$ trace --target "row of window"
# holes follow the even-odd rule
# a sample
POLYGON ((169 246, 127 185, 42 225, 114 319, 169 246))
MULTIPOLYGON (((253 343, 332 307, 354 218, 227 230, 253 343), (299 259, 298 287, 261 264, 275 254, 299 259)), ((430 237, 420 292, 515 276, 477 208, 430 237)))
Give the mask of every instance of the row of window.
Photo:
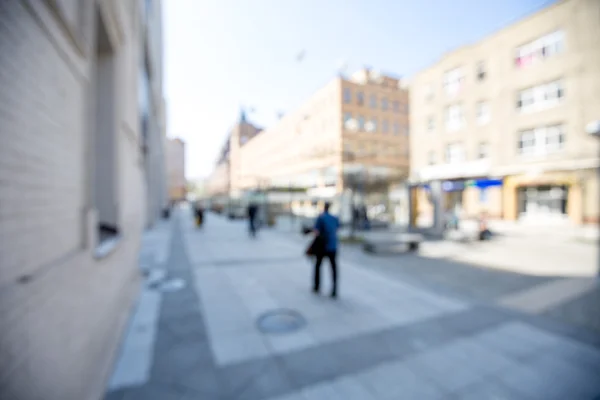
MULTIPOLYGON (((447 132, 453 132, 461 129, 465 123, 465 118, 462 105, 457 104, 446 107, 445 114, 445 127, 447 132)), ((484 125, 490 122, 491 116, 489 103, 484 101, 476 103, 476 111, 475 109, 477 123, 480 125, 484 125)), ((434 132, 436 128, 436 124, 435 117, 429 116, 426 121, 427 131, 430 133, 434 132)))
MULTIPOLYGON (((546 126, 519 131, 517 141, 517 154, 525 156, 543 156, 560 151, 564 148, 565 142, 565 130, 562 124, 546 126)), ((444 154, 444 162, 448 164, 460 163, 466 161, 466 153, 463 143, 451 143, 446 146, 444 154)), ((489 157, 490 150, 490 146, 488 142, 483 142, 478 145, 477 155, 477 159, 485 159, 489 157)), ((430 151, 428 155, 428 165, 434 165, 437 163, 436 156, 434 151, 430 151)))
MULTIPOLYGON (((518 92, 516 107, 519 112, 523 113, 539 111, 559 105, 564 97, 564 91, 561 79, 546 83, 525 89, 518 92)), ((445 117, 446 131, 451 132, 457 131, 463 127, 465 123, 465 118, 462 104, 454 104, 446 108, 445 113, 445 117)), ((491 117, 490 106, 488 102, 484 101, 480 101, 476 105, 475 111, 477 123, 482 126, 490 122, 491 117)), ((427 132, 434 132, 436 128, 435 123, 435 118, 431 116, 427 118, 427 132)))
POLYGON ((537 39, 523 45, 517 48, 515 54, 515 65, 518 67, 526 67, 553 56, 559 54, 564 51, 565 34, 561 30, 545 35, 537 39))
MULTIPOLYGON (((519 68, 527 67, 545 59, 552 57, 563 52, 564 48, 565 36, 561 30, 545 35, 537 39, 518 47, 515 54, 515 65, 519 68)), ((445 72, 443 76, 443 88, 446 95, 452 97, 457 95, 463 90, 466 77, 463 66, 451 69, 445 72)), ((486 79, 487 74, 485 62, 480 60, 476 65, 475 72, 475 80, 480 82, 486 79)), ((424 96, 426 101, 431 101, 434 96, 434 87, 430 84, 425 86, 424 96)))
POLYGON ((562 80, 556 80, 551 82, 546 83, 522 90, 518 94, 516 108, 521 112, 530 112, 537 111, 553 107, 559 104, 564 97, 564 92, 562 80))
MULTIPOLYGON (((451 164, 460 163, 466 161, 466 154, 464 146, 462 143, 451 143, 446 146, 444 153, 444 162, 447 164, 451 164)), ((490 146, 487 142, 483 142, 478 145, 477 154, 477 159, 485 159, 489 157, 489 150, 490 146)), ((433 165, 437 164, 435 152, 430 151, 428 155, 428 161, 429 165, 433 165)))
POLYGON ((519 133, 518 144, 518 153, 522 155, 541 156, 553 153, 561 150, 564 148, 565 140, 565 131, 563 125, 554 125, 525 130, 519 133))
POLYGON ((352 131, 379 132, 386 134, 391 132, 395 135, 399 135, 401 134, 408 135, 408 127, 402 128, 400 122, 391 122, 386 119, 381 120, 381 125, 380 127, 377 118, 364 119, 366 118, 359 114, 356 119, 353 118, 352 113, 344 113, 343 123, 345 128, 352 131))
MULTIPOLYGON (((397 100, 389 101, 389 99, 385 97, 378 99, 377 95, 372 94, 368 96, 368 104, 371 109, 376 109, 381 108, 381 110, 386 111, 390 109, 398 114, 401 111, 408 113, 408 104, 402 104, 397 100)), ((353 100, 352 89, 347 87, 343 89, 343 100, 345 104, 351 104, 353 100)), ((359 90, 356 94, 356 104, 360 106, 364 106, 366 99, 365 93, 359 90)))
POLYGON ((397 146, 390 146, 385 143, 369 143, 365 142, 361 143, 355 142, 357 143, 348 143, 344 144, 344 152, 346 157, 398 157, 402 156, 407 157, 409 154, 409 150, 408 146, 403 147, 397 146))

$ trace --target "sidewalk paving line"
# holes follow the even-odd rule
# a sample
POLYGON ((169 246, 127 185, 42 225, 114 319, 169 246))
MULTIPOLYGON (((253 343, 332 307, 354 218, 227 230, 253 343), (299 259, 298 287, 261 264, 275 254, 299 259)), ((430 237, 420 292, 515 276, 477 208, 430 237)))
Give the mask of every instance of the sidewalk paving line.
POLYGON ((594 279, 562 279, 538 285, 521 292, 502 297, 497 303, 503 306, 531 313, 541 313, 562 304, 581 296, 599 287, 600 283, 594 279))
POLYGON ((121 346, 120 355, 108 386, 108 390, 115 390, 124 387, 139 385, 146 383, 148 380, 153 357, 154 344, 157 332, 157 323, 161 300, 160 292, 144 289, 140 293, 139 301, 129 327, 124 341, 121 346))

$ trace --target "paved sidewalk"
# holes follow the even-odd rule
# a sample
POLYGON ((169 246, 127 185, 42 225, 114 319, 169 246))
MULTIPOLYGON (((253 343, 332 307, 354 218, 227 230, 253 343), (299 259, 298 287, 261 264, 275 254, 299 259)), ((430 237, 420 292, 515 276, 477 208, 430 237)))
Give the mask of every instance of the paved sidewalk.
MULTIPOLYGON (((302 256, 304 243, 275 231, 261 231, 256 239, 249 238, 243 221, 231 222, 209 214, 203 231, 194 228, 188 209, 175 212, 169 231, 170 249, 163 263, 157 256, 150 272, 151 283, 143 290, 106 396, 107 400, 144 399, 253 399, 258 400, 365 399, 594 399, 600 395, 600 383, 595 372, 600 370, 600 340, 590 332, 433 290, 407 280, 390 278, 342 257, 339 300, 314 295, 309 291, 312 269, 308 260, 302 256), (266 334, 257 329, 257 318, 266 311, 290 308, 302 315, 306 323, 299 331, 286 334, 266 334), (185 286, 178 287, 173 279, 181 279, 185 286)), ((323 271, 324 291, 329 288, 328 266, 323 271)))

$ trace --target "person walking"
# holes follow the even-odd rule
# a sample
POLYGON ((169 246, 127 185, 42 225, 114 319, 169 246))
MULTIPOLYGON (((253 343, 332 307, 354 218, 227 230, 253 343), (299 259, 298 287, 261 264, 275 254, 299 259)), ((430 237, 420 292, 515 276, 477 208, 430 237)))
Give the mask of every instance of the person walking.
POLYGON ((203 225, 204 219, 204 208, 202 204, 198 203, 196 203, 195 208, 196 224, 200 229, 203 225))
POLYGON ((256 223, 256 219, 258 211, 258 208, 256 204, 252 203, 250 203, 248 207, 248 213, 249 225, 250 235, 253 237, 257 236, 256 235, 256 230, 257 228, 256 223))
POLYGON ((336 258, 337 256, 337 247, 338 243, 337 232, 339 228, 339 219, 329 213, 330 203, 325 203, 323 212, 318 217, 315 223, 314 231, 316 236, 321 238, 324 246, 323 250, 316 253, 316 261, 314 269, 313 284, 313 292, 318 294, 320 287, 320 268, 323 260, 326 256, 330 262, 332 277, 332 286, 331 297, 336 299, 337 295, 338 275, 336 258))

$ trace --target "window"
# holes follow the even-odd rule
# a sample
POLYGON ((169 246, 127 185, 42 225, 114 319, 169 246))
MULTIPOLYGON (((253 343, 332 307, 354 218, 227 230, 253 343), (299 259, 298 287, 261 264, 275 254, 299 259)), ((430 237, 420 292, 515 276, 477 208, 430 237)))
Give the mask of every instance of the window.
POLYGON ((351 102, 352 98, 352 94, 350 88, 344 88, 343 91, 343 100, 345 104, 349 104, 351 102))
MULTIPOLYGON (((91 82, 95 89, 91 92, 95 98, 93 111, 95 116, 91 151, 94 156, 89 162, 91 168, 90 175, 91 205, 97 213, 96 229, 98 241, 95 245, 96 257, 103 257, 113 248, 120 233, 120 213, 118 197, 119 191, 118 148, 118 132, 119 111, 116 106, 117 95, 114 69, 119 65, 118 57, 106 37, 106 26, 99 17, 96 26, 95 65, 91 82)), ((148 119, 151 114, 151 105, 149 101, 150 84, 148 71, 144 63, 140 63, 139 78, 142 86, 138 94, 141 113, 142 147, 145 157, 147 156, 148 134, 148 119)))
POLYGON ((357 104, 361 106, 365 105, 364 104, 364 94, 361 92, 357 92, 357 96, 356 94, 357 100, 357 104))
POLYGON ((523 113, 538 111, 558 106, 564 97, 564 92, 562 80, 556 80, 551 82, 546 83, 533 87, 522 90, 517 94, 517 102, 516 106, 517 110, 523 113))
POLYGON ((478 147, 478 159, 487 159, 489 156, 489 144, 487 143, 480 143, 478 147))
POLYGON ((454 96, 458 94, 462 91, 464 82, 464 77, 461 68, 455 68, 455 69, 448 71, 444 74, 443 86, 445 91, 448 96, 454 96))
POLYGON ((485 80, 486 76, 485 62, 481 61, 477 63, 476 71, 476 75, 477 81, 481 81, 485 80))
POLYGON ((435 153, 434 151, 430 151, 428 154, 428 165, 435 165, 436 163, 436 158, 435 153))
POLYGON ((427 132, 431 133, 434 132, 435 128, 435 118, 432 116, 431 116, 427 118, 427 132))
POLYGON ((389 129, 389 124, 388 120, 385 120, 385 118, 382 122, 382 133, 388 133, 389 129))
POLYGON ((446 131, 451 132, 459 130, 463 125, 464 117, 463 119, 462 106, 460 105, 453 105, 446 108, 446 131))
POLYGON ((553 126, 539 127, 534 129, 530 129, 519 132, 518 141, 518 152, 520 155, 531 156, 542 156, 562 150, 564 148, 565 138, 564 128, 563 125, 551 125, 553 126))
POLYGON ((395 113, 398 113, 400 110, 400 105, 399 101, 393 101, 392 104, 392 108, 395 113))
POLYGON ((478 124, 483 125, 488 123, 490 119, 490 110, 489 103, 482 101, 477 103, 476 108, 476 116, 478 124))
POLYGON ((370 108, 375 109, 377 108, 377 99, 376 95, 371 95, 369 99, 370 108))
POLYGON ((394 122, 393 125, 393 134, 395 135, 399 135, 400 133, 400 124, 398 122, 394 122))
POLYGON ((388 99, 386 98, 382 98, 381 103, 381 109, 385 111, 386 110, 388 109, 388 99))
POLYGON ((429 101, 433 100, 434 96, 433 87, 431 84, 427 84, 425 87, 424 92, 424 97, 425 101, 429 102, 429 101))
POLYGON ((377 118, 372 118, 366 125, 366 130, 369 132, 376 132, 377 130, 377 118))
POLYGON ((348 112, 346 112, 343 117, 344 125, 346 125, 352 118, 352 113, 348 112))
POLYGON ((519 68, 527 67, 545 59, 552 57, 563 52, 564 50, 564 33, 561 31, 557 31, 541 37, 535 40, 521 46, 516 49, 515 60, 515 65, 519 68))
POLYGON ((457 163, 464 161, 465 157, 463 145, 459 143, 454 143, 446 146, 445 159, 446 163, 450 164, 457 163))
POLYGON ((362 131, 365 129, 365 120, 363 116, 358 116, 358 128, 361 132, 362 131))

